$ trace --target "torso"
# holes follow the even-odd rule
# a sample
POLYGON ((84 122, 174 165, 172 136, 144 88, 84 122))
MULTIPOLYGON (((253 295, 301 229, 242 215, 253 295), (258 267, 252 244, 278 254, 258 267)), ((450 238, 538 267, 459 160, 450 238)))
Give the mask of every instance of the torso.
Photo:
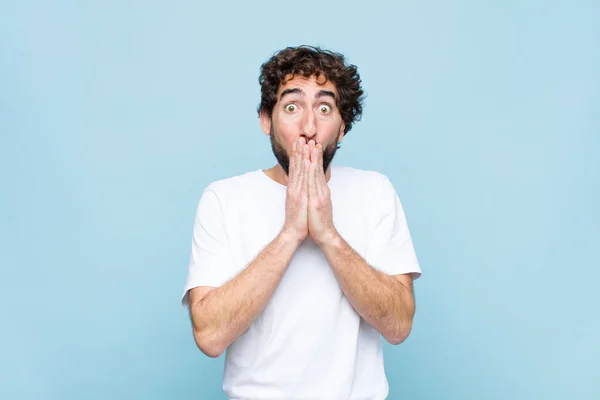
MULTIPOLYGON (((225 373, 223 387, 230 398, 244 399, 249 398, 272 399, 294 398, 303 399, 346 399, 385 398, 387 391, 380 335, 362 319, 345 297, 322 251, 308 238, 297 250, 274 294, 264 310, 247 331, 227 350, 225 373)), ((226 228, 235 261, 240 271, 279 233, 285 218, 285 186, 272 180, 264 171, 259 170, 234 178, 229 183, 227 199, 223 204, 226 228)), ((363 258, 367 250, 369 232, 372 225, 371 212, 378 175, 371 172, 333 166, 329 183, 334 211, 334 224, 341 235, 363 258)))

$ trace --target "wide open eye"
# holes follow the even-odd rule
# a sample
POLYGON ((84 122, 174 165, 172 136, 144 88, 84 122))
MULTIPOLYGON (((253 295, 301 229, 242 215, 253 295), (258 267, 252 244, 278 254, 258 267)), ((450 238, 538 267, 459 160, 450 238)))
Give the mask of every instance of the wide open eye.
POLYGON ((329 105, 323 104, 319 106, 319 112, 323 114, 327 114, 331 112, 331 107, 329 105))
POLYGON ((296 111, 297 110, 297 106, 295 104, 291 103, 287 105, 286 104, 285 109, 286 111, 292 113, 296 111))

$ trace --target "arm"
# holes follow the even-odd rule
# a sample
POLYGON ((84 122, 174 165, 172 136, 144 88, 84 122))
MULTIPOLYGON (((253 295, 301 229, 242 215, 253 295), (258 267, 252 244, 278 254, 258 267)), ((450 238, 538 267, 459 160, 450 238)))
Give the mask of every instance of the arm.
POLYGON ((220 227, 219 218, 209 215, 213 219, 204 216, 203 209, 199 212, 197 237, 194 241, 198 254, 193 253, 193 258, 203 266, 195 268, 199 275, 205 271, 207 277, 194 282, 203 282, 189 292, 190 312, 195 340, 199 348, 210 357, 219 357, 226 348, 245 332, 267 305, 290 262, 293 255, 308 234, 307 209, 308 196, 307 191, 307 176, 309 161, 308 145, 301 146, 299 141, 292 149, 285 207, 286 219, 279 235, 261 251, 245 269, 230 280, 216 288, 208 287, 207 282, 219 282, 211 278, 212 275, 221 275, 220 270, 226 270, 230 259, 223 255, 228 253, 227 246, 223 245, 227 240, 221 229, 214 229, 210 232, 206 232, 207 227, 220 227))
POLYGON ((198 287, 190 291, 190 312, 193 328, 194 338, 199 348, 207 355, 211 357, 219 357, 227 347, 249 328, 251 324, 263 310, 274 292, 299 244, 293 237, 282 232, 258 254, 251 264, 238 275, 222 286, 217 288, 198 287))
POLYGON ((326 256, 345 296, 359 314, 385 338, 390 344, 399 344, 407 338, 412 328, 412 322, 415 311, 415 303, 413 291, 411 274, 389 275, 374 269, 357 253, 350 246, 340 235, 334 235, 331 239, 321 243, 321 248, 326 256))
POLYGON ((412 274, 407 272, 420 271, 412 246, 409 233, 399 199, 387 178, 382 180, 382 192, 376 208, 379 215, 371 233, 371 238, 369 262, 380 270, 373 269, 341 236, 334 227, 330 193, 322 166, 322 148, 318 144, 311 154, 311 165, 309 171, 309 232, 311 236, 324 253, 338 281, 343 292, 356 311, 390 343, 399 344, 409 336, 415 311, 415 303, 412 282, 412 274))

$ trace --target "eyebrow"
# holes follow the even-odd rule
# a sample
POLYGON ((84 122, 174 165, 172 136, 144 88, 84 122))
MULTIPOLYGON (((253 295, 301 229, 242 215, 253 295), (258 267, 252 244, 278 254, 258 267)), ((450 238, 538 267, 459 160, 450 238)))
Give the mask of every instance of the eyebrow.
MULTIPOLYGON (((304 92, 299 88, 289 88, 284 90, 283 90, 280 97, 280 101, 285 96, 291 94, 304 94, 304 92)), ((333 91, 325 90, 320 90, 315 96, 315 98, 318 98, 326 96, 330 97, 336 100, 336 97, 334 92, 333 91)))
POLYGON ((336 97, 334 92, 327 90, 320 90, 315 96, 315 98, 319 98, 321 97, 328 96, 336 100, 336 97))

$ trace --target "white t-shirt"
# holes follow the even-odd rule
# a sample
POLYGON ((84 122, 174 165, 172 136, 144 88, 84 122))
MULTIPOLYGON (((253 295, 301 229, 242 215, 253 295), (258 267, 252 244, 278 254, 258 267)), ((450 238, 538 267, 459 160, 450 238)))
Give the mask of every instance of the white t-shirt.
MULTIPOLYGON (((230 399, 240 400, 299 399, 348 400, 385 399, 388 393, 380 334, 361 318, 344 295, 324 254, 309 238, 298 249, 267 306, 247 330, 226 351, 223 389, 230 399)), ((190 264, 182 304, 188 306, 187 290, 200 286, 219 287, 242 271, 268 243, 276 237, 284 224, 286 187, 272 180, 261 169, 211 183, 204 191, 200 199, 195 220, 190 264)), ((333 208, 334 226, 347 243, 374 268, 391 275, 409 273, 416 279, 421 273, 402 206, 396 191, 387 177, 377 172, 332 165, 329 184, 333 208)))

